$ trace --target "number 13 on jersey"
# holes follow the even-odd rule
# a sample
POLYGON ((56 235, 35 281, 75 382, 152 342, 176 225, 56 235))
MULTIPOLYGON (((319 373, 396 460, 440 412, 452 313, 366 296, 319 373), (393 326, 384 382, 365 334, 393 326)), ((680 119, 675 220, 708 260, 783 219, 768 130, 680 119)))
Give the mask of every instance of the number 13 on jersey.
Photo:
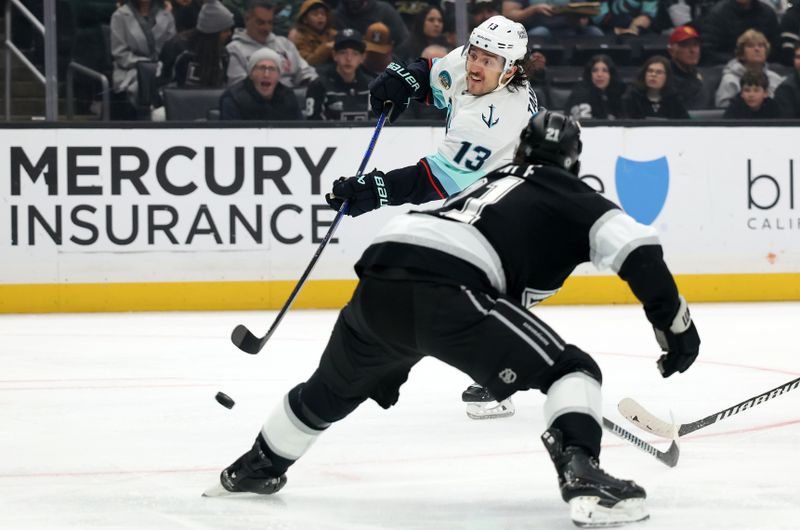
POLYGON ((473 171, 476 171, 480 169, 491 154, 491 150, 481 146, 475 145, 473 146, 470 142, 462 141, 460 148, 453 159, 456 164, 462 164, 462 159, 465 167, 473 171))

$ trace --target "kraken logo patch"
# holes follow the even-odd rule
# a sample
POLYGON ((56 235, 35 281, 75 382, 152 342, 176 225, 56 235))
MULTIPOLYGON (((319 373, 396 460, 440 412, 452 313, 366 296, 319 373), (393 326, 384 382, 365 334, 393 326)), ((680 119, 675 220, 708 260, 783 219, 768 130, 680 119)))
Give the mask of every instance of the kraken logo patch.
POLYGON ((442 71, 439 75, 438 78, 440 83, 445 90, 449 89, 451 85, 452 82, 450 74, 446 71, 442 71))

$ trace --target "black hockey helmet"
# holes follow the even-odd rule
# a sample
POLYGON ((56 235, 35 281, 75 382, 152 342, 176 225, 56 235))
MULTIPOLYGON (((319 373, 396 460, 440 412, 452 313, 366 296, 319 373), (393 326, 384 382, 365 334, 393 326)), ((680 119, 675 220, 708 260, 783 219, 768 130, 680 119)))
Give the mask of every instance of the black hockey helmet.
POLYGON ((580 125, 576 120, 561 113, 546 110, 542 110, 533 116, 519 137, 521 141, 516 154, 517 162, 534 163, 558 166, 571 172, 577 176, 579 171, 580 164, 579 159, 582 149, 582 143, 580 137, 580 125))

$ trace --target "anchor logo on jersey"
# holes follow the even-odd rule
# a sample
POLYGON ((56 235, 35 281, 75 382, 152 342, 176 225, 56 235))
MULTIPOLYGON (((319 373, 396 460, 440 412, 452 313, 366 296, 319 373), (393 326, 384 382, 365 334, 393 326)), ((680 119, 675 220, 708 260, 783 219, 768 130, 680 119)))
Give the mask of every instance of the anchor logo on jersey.
POLYGON ((490 128, 497 124, 500 118, 495 118, 493 121, 493 115, 495 107, 492 103, 489 107, 490 112, 488 118, 482 113, 482 119, 489 129, 490 128))
POLYGON ((621 205, 628 214, 642 224, 651 224, 659 214, 665 204, 669 187, 669 166, 667 158, 662 156, 658 159, 646 161, 635 161, 621 157, 617 157, 615 172, 617 192, 621 205))

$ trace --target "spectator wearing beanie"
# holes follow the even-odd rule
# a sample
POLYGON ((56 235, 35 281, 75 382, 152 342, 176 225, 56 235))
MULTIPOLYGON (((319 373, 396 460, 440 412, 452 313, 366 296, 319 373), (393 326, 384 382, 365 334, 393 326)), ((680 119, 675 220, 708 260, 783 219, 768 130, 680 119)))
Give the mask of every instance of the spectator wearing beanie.
POLYGON ((162 84, 173 84, 180 87, 191 87, 214 88, 225 86, 228 55, 225 47, 231 35, 235 16, 218 0, 206 0, 199 13, 196 28, 179 34, 165 45, 161 55, 162 67, 162 84))
POLYGON ((305 61, 294 44, 285 37, 277 35, 272 32, 275 12, 274 5, 266 0, 248 0, 245 15, 245 29, 235 29, 231 42, 227 46, 230 59, 227 73, 229 86, 248 76, 250 72, 247 69, 249 58, 256 51, 264 47, 270 48, 281 56, 281 82, 292 88, 303 87, 318 76, 316 70, 305 61))
POLYGON ((264 47, 250 54, 247 64, 248 76, 230 86, 220 97, 220 120, 298 120, 302 118, 294 91, 280 82, 282 57, 272 49, 264 47))
POLYGON ((288 37, 296 46, 301 56, 312 66, 331 63, 334 40, 337 31, 333 29, 333 20, 329 7, 324 0, 306 0, 300 7, 295 26, 289 33, 288 37))

